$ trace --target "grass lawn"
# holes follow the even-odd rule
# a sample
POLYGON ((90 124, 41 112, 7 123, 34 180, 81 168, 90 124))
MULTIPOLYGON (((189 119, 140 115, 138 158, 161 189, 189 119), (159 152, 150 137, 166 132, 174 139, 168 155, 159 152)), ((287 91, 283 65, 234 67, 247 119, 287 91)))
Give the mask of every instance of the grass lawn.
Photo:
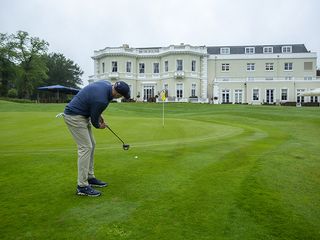
POLYGON ((162 104, 133 103, 111 104, 103 114, 110 127, 131 146, 129 151, 122 151, 122 144, 107 130, 93 130, 97 143, 95 158, 95 173, 97 177, 108 182, 110 186, 102 189, 102 196, 98 198, 76 196, 77 160, 76 146, 62 119, 56 119, 55 115, 64 110, 64 104, 25 104, 0 101, 0 197, 1 201, 0 222, 0 239, 134 239, 138 240, 165 239, 171 240, 182 239, 198 240, 205 239, 255 240, 268 239, 320 239, 320 108, 234 105, 182 104, 165 104, 166 121, 162 128, 162 104))

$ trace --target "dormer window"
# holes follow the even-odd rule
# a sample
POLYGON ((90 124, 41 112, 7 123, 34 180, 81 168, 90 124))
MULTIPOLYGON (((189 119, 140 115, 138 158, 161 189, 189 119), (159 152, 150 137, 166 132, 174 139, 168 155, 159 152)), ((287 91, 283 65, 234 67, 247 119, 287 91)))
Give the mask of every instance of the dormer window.
POLYGON ((292 46, 283 46, 282 49, 282 53, 292 53, 292 46))
POLYGON ((220 48, 220 54, 230 54, 230 48, 220 48))
POLYGON ((255 52, 255 48, 253 47, 245 47, 245 54, 254 54, 255 52))
POLYGON ((263 47, 263 53, 267 53, 265 54, 269 53, 273 53, 273 47, 263 47))

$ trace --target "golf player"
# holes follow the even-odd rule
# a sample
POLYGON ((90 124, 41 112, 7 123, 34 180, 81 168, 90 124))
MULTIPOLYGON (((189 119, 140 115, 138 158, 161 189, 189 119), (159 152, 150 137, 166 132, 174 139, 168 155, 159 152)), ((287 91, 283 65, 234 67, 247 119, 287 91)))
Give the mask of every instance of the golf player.
POLYGON ((106 109, 112 99, 117 98, 124 97, 129 100, 130 96, 130 88, 125 82, 121 81, 116 82, 114 85, 106 81, 101 80, 88 85, 81 90, 77 94, 65 108, 64 113, 64 119, 67 126, 78 146, 78 166, 77 195, 95 196, 100 196, 101 192, 91 187, 103 187, 107 186, 107 183, 97 179, 94 174, 94 158, 95 140, 91 128, 92 124, 96 129, 105 129, 107 125, 102 116, 102 112, 106 109))

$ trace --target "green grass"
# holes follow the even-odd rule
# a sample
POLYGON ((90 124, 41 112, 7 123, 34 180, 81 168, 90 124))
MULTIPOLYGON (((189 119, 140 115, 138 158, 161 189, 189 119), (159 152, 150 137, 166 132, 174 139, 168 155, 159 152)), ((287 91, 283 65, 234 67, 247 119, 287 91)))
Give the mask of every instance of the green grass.
POLYGON ((198 239, 246 239, 320 239, 320 108, 234 105, 180 104, 165 104, 166 119, 164 129, 162 125, 162 104, 111 104, 104 114, 106 120, 114 130, 131 146, 129 151, 123 151, 121 143, 107 130, 94 130, 97 145, 95 157, 95 176, 111 184, 102 190, 103 196, 96 198, 75 196, 77 167, 76 162, 76 147, 62 119, 56 119, 55 115, 65 109, 63 104, 25 104, 0 101, 0 170, 0 196, 1 200, 0 223, 0 239, 169 239, 198 239))

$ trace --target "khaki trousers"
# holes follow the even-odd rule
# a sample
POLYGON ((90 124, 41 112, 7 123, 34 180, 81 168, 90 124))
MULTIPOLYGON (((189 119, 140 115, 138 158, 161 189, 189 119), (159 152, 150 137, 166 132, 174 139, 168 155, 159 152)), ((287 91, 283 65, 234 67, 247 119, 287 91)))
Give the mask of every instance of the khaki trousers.
POLYGON ((92 127, 89 118, 79 115, 66 115, 65 113, 64 118, 65 122, 74 139, 78 146, 78 180, 77 182, 80 187, 88 186, 88 178, 94 178, 94 151, 96 143, 92 131, 92 127))

